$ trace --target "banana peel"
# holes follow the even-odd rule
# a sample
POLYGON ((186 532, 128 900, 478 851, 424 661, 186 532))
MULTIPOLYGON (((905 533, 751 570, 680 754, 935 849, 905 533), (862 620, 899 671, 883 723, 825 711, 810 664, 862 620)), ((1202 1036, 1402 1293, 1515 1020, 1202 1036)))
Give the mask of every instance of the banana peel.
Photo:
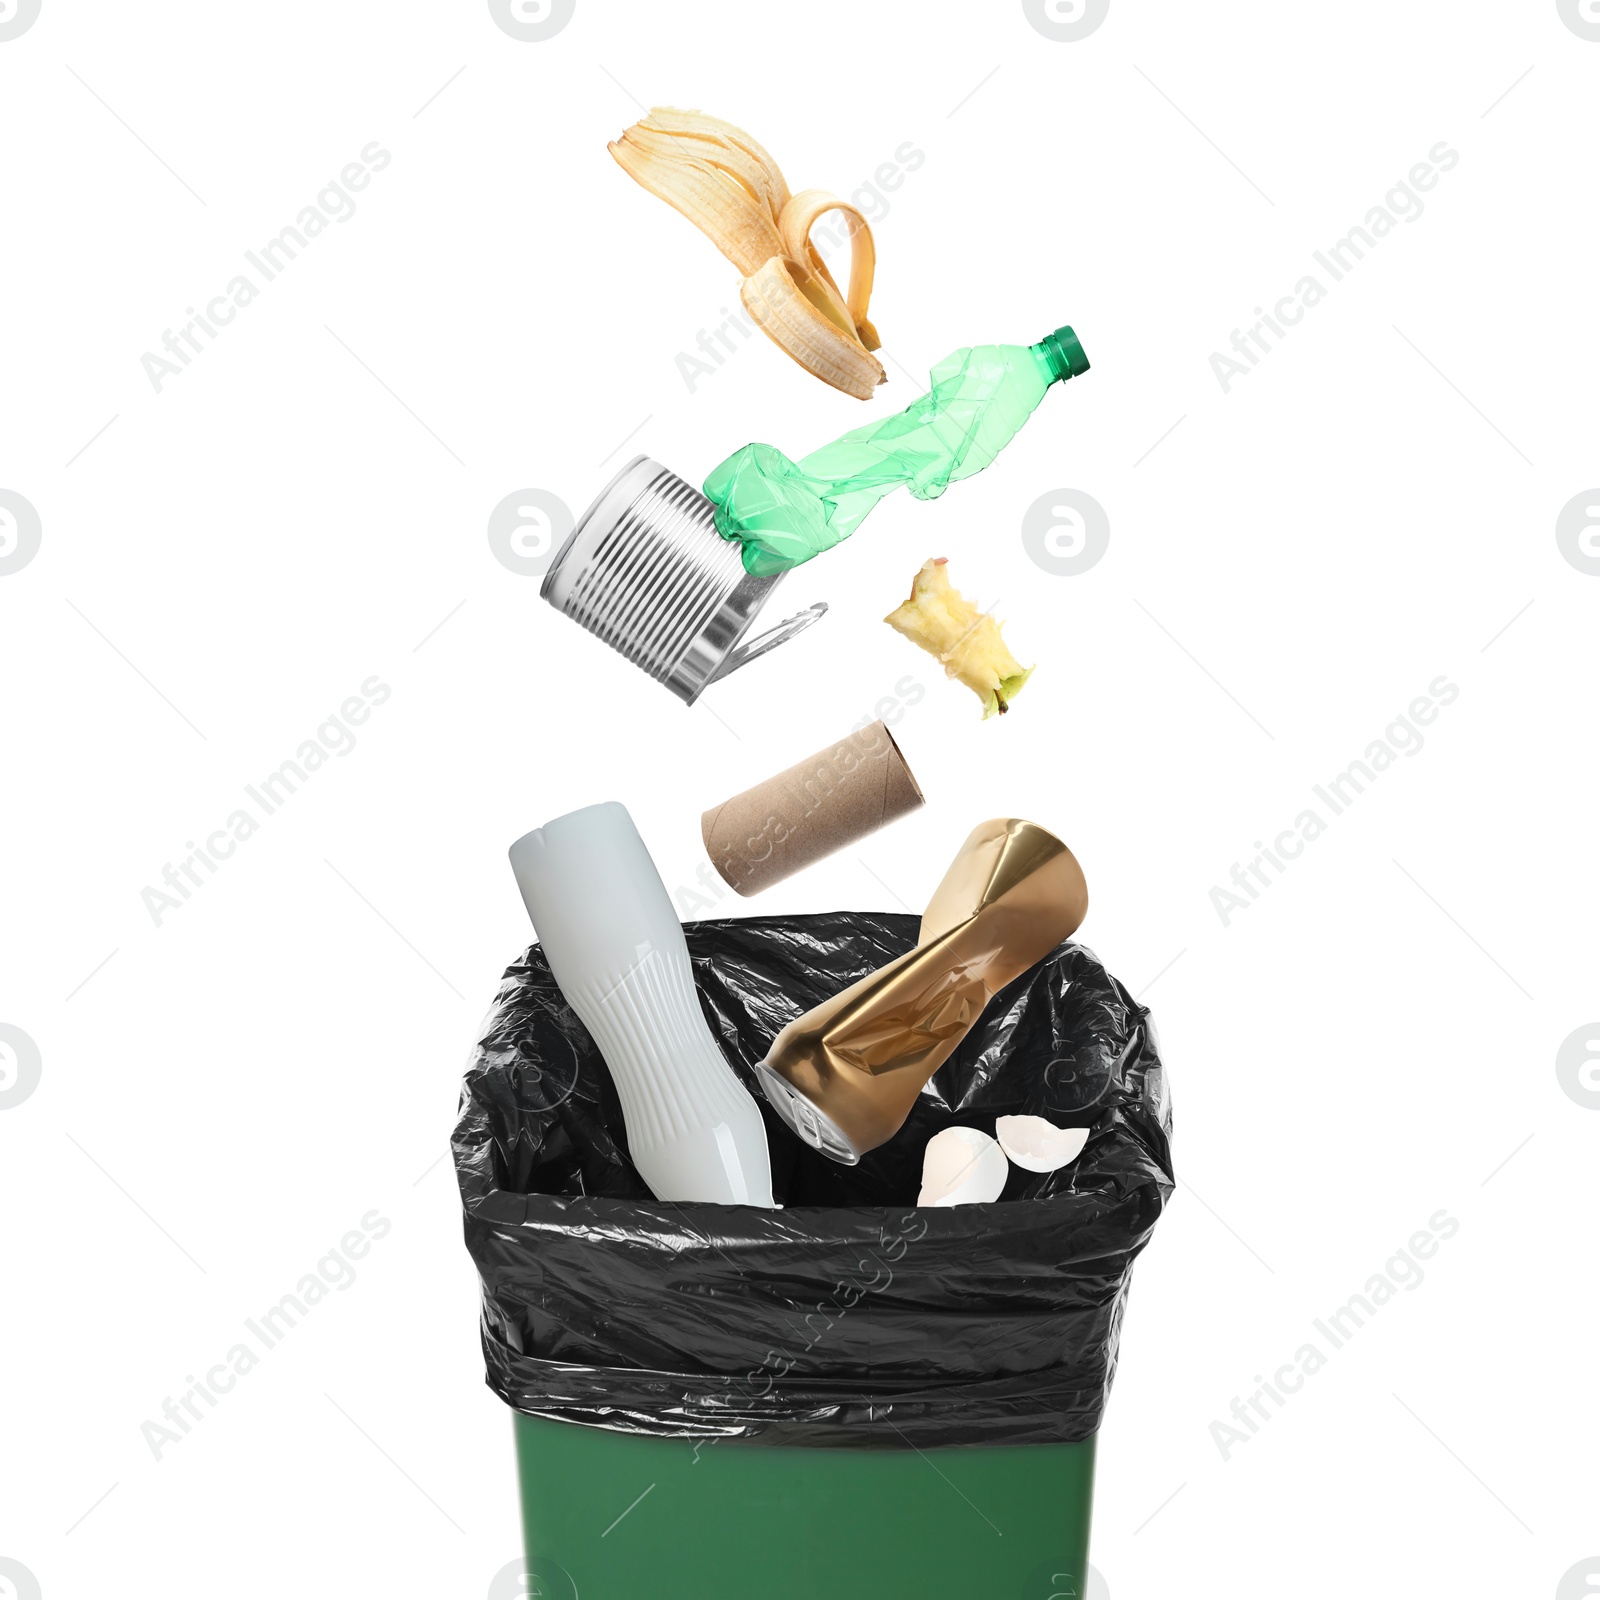
POLYGON ((741 301, 754 323, 798 364, 842 392, 866 400, 887 377, 874 352, 881 344, 867 313, 875 269, 875 250, 870 227, 859 208, 819 188, 792 194, 777 164, 759 143, 738 127, 702 112, 657 107, 607 146, 619 165, 643 187, 679 211, 711 239, 742 275, 741 301), (810 236, 815 222, 830 210, 844 214, 850 230, 851 259, 847 290, 842 292, 810 236))

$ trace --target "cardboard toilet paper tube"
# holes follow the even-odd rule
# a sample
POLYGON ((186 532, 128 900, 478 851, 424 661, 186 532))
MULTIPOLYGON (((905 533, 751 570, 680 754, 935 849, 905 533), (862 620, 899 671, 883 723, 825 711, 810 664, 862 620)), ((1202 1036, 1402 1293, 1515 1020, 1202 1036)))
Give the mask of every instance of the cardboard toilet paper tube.
POLYGON ((740 895, 754 895, 923 805, 923 796, 888 728, 879 720, 702 814, 702 835, 707 852, 722 878, 740 895))

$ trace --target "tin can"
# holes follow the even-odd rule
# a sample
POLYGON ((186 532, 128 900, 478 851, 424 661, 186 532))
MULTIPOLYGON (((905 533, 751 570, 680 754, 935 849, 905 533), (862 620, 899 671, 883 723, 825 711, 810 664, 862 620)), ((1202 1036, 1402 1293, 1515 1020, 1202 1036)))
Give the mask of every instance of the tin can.
POLYGON ((755 577, 744 572, 738 542, 725 539, 716 531, 712 501, 652 458, 640 455, 615 476, 580 519, 546 573, 540 596, 692 705, 706 686, 796 635, 827 611, 821 601, 747 642, 745 638, 765 600, 783 575, 755 577))

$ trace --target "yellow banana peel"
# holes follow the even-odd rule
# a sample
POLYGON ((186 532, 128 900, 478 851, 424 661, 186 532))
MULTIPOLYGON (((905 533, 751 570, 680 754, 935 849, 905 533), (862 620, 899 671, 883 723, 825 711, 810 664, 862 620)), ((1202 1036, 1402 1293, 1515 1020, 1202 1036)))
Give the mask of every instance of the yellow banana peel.
POLYGON ((677 209, 705 233, 742 275, 741 301, 754 323, 801 366, 839 390, 865 400, 887 376, 873 353, 881 343, 867 313, 875 267, 875 252, 870 226, 858 208, 821 189, 791 194, 781 171, 761 144, 736 126, 697 111, 656 108, 607 146, 619 165, 643 187, 677 209), (842 292, 810 237, 815 221, 831 210, 843 214, 850 229, 851 261, 847 292, 842 292))

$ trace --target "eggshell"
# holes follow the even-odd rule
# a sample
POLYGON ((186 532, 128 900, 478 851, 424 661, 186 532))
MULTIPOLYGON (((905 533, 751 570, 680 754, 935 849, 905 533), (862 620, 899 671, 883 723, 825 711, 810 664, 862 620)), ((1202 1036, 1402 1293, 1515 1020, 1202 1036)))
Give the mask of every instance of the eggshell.
POLYGON ((944 1130, 930 1139, 925 1151, 922 1188, 917 1201, 919 1206, 952 1206, 961 1204, 997 1201, 1006 1183, 1009 1171, 1005 1155, 996 1141, 978 1129, 955 1127, 944 1130))
POLYGON ((1042 1117, 1018 1115, 998 1118, 996 1124, 997 1142, 1011 1162, 1029 1171, 1043 1173, 1055 1171, 1076 1159, 1086 1145, 1089 1129, 1060 1129, 1042 1117))

